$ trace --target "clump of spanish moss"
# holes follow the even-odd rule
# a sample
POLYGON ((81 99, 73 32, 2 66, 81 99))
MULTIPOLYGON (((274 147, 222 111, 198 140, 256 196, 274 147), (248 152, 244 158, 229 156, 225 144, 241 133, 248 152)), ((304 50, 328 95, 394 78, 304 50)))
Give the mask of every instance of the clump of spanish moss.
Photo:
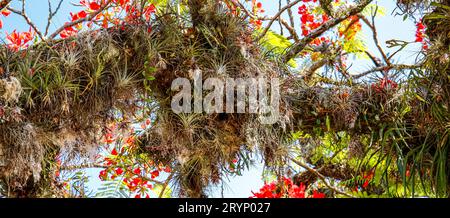
POLYGON ((2 181, 8 185, 8 187, 14 190, 21 190, 29 181, 36 182, 40 180, 40 176, 42 169, 42 165, 44 158, 45 146, 39 138, 40 136, 39 130, 30 123, 21 122, 23 123, 11 123, 0 125, 0 149, 1 153, 0 160, 0 173, 1 171, 0 177, 2 181))

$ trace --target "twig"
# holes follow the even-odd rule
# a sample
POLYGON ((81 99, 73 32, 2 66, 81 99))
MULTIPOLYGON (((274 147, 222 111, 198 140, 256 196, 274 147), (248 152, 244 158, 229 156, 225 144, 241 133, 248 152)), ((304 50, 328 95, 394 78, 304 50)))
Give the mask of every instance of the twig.
POLYGON ((109 167, 101 164, 95 163, 88 163, 86 164, 75 165, 67 166, 62 166, 61 165, 60 170, 65 171, 72 171, 81 169, 94 168, 107 168, 109 167))
POLYGON ((49 9, 48 14, 47 24, 46 26, 44 35, 46 36, 48 33, 51 22, 53 18, 57 13, 59 11, 62 4, 63 0, 60 0, 55 10, 53 12, 52 9, 51 2, 52 1, 48 0, 48 5, 49 9))
POLYGON ((298 42, 300 40, 298 35, 294 28, 288 24, 285 20, 280 18, 281 19, 279 19, 283 26, 287 29, 291 36, 289 36, 293 38, 295 42, 298 42))
POLYGON ((326 180, 325 176, 324 176, 316 170, 303 163, 299 161, 294 159, 295 158, 290 158, 292 162, 293 162, 303 168, 304 168, 314 174, 324 183, 326 187, 336 192, 337 193, 348 197, 355 198, 355 196, 349 194, 342 191, 335 187, 330 185, 326 180))
POLYGON ((376 67, 362 73, 356 75, 352 75, 353 80, 354 79, 358 79, 365 76, 375 72, 382 71, 396 70, 415 69, 419 68, 423 65, 419 64, 412 65, 400 64, 393 64, 395 65, 386 66, 382 66, 376 67))
MULTIPOLYGON (((292 12, 291 8, 288 8, 287 10, 290 23, 291 28, 292 27, 295 27, 294 17, 292 12)), ((287 4, 290 4, 290 0, 287 0, 287 4)))
POLYGON ((160 193, 158 197, 158 198, 162 198, 163 194, 165 191, 165 190, 169 183, 172 179, 174 175, 174 172, 172 172, 166 180, 160 193))
POLYGON ((268 24, 262 32, 255 40, 256 41, 258 41, 264 37, 267 32, 271 27, 275 20, 277 20, 285 10, 294 6, 302 0, 297 0, 285 6, 278 11, 276 15, 271 18, 268 24))
POLYGON ((361 15, 357 16, 372 30, 373 39, 376 46, 378 50, 382 56, 384 61, 387 65, 391 65, 390 61, 386 54, 382 48, 379 42, 377 30, 375 24, 375 17, 378 9, 376 9, 376 10, 372 16, 372 22, 371 22, 365 17, 361 15))

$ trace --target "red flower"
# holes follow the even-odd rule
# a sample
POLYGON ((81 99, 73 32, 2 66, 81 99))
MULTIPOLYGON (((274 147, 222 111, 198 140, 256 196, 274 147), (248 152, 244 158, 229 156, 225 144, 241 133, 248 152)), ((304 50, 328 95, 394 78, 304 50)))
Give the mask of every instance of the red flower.
POLYGON ((313 192, 312 198, 324 198, 327 196, 323 193, 321 193, 315 190, 313 192))
POLYGON ((1 12, 2 15, 6 17, 10 15, 11 13, 12 12, 7 9, 3 9, 1 12))
POLYGON ((99 178, 102 180, 106 180, 107 176, 107 171, 106 170, 102 170, 101 172, 100 170, 99 178))
POLYGON ((115 156, 119 154, 118 153, 116 149, 114 148, 111 153, 111 154, 115 156))
POLYGON ((153 171, 151 173, 151 178, 153 179, 159 176, 159 171, 157 170, 153 171))
POLYGON ((164 169, 164 172, 169 173, 171 172, 171 168, 168 166, 167 165, 164 169))
POLYGON ((140 168, 137 168, 132 172, 136 174, 141 174, 141 169, 140 168))
POLYGON ((149 15, 156 12, 156 8, 154 4, 150 4, 145 10, 145 12, 144 12, 146 16, 150 16, 149 15))
POLYGON ((301 182, 300 187, 296 185, 292 185, 290 189, 288 191, 289 197, 294 198, 305 198, 305 192, 306 186, 302 183, 301 182))
POLYGON ((81 11, 75 14, 70 13, 70 14, 72 21, 74 21, 85 18, 86 16, 87 18, 87 14, 84 10, 82 11, 81 11))
POLYGON ((123 169, 121 168, 117 168, 115 171, 117 175, 122 175, 123 171, 123 169))
POLYGON ((308 12, 308 10, 306 6, 304 5, 303 5, 299 7, 298 10, 298 14, 304 14, 308 12))
POLYGON ((426 41, 425 40, 425 36, 426 26, 420 20, 420 22, 416 24, 417 29, 415 34, 416 38, 415 42, 418 42, 423 44, 422 47, 425 51, 426 50, 428 49, 428 45, 426 41))
POLYGON ((99 10, 100 9, 100 5, 99 4, 95 2, 91 2, 89 5, 89 9, 95 11, 99 10))
POLYGON ((27 44, 34 38, 34 34, 32 32, 30 27, 30 30, 27 32, 17 33, 15 29, 11 34, 7 34, 6 38, 9 43, 7 46, 11 49, 11 50, 16 51, 27 48, 28 45, 27 44))
POLYGON ((76 30, 71 26, 66 28, 60 33, 61 38, 64 38, 62 39, 67 38, 73 36, 77 34, 77 30, 76 30))
POLYGON ((362 186, 363 188, 367 188, 369 185, 369 180, 365 180, 365 181, 362 186))
POLYGON ((132 181, 132 184, 136 186, 137 185, 138 185, 142 182, 141 178, 137 177, 138 178, 134 178, 132 181))

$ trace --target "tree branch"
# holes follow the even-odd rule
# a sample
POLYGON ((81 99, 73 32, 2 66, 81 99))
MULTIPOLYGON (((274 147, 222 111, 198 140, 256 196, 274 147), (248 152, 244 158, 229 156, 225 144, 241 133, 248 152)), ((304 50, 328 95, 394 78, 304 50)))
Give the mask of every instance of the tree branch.
POLYGON ((89 21, 93 19, 99 14, 103 11, 109 6, 112 1, 113 0, 109 0, 102 6, 101 6, 99 10, 93 12, 84 18, 71 22, 67 23, 59 28, 53 33, 49 36, 50 40, 54 38, 65 29, 76 25, 83 22, 89 21))
POLYGON ((12 0, 3 0, 1 1, 0 2, 0 11, 7 7, 12 0))
POLYGON ((410 65, 402 64, 393 64, 395 65, 383 66, 379 66, 371 69, 362 73, 355 75, 352 76, 353 79, 358 79, 360 78, 368 75, 375 72, 382 71, 382 72, 392 70, 399 70, 412 69, 416 69, 421 67, 421 64, 410 65))
POLYGON ((16 14, 23 17, 28 25, 34 30, 41 40, 45 42, 45 39, 43 35, 37 27, 31 20, 28 16, 25 11, 25 0, 22 0, 22 7, 21 11, 14 9, 10 7, 7 7, 7 9, 16 14))
POLYGON ((368 4, 372 2, 372 0, 363 0, 357 5, 353 7, 345 13, 338 17, 330 20, 321 25, 321 26, 313 31, 307 36, 298 42, 293 44, 286 54, 282 59, 284 63, 286 63, 291 59, 293 58, 305 48, 308 44, 328 30, 337 25, 346 19, 351 16, 353 16, 361 12, 368 4))
POLYGON ((53 11, 52 12, 51 2, 52 1, 48 0, 48 5, 49 9, 48 14, 47 24, 46 26, 44 35, 46 36, 48 33, 51 22, 54 16, 56 15, 60 8, 62 4, 63 0, 60 0, 55 10, 53 11))
POLYGON ((303 168, 304 168, 314 174, 324 183, 326 187, 336 192, 337 193, 348 197, 355 198, 355 196, 349 194, 344 192, 333 186, 329 184, 326 180, 325 176, 324 176, 316 170, 310 167, 306 164, 304 164, 304 163, 294 159, 295 158, 291 158, 291 161, 303 168))
POLYGON ((174 172, 172 172, 166 180, 163 185, 163 187, 158 197, 158 198, 162 198, 163 194, 164 194, 165 190, 167 187, 169 183, 172 179, 174 175, 174 172))
POLYGON ((275 20, 277 20, 285 10, 294 6, 302 0, 297 0, 285 6, 278 11, 276 15, 271 18, 268 24, 262 32, 255 40, 256 41, 258 41, 263 38, 268 31, 271 27, 275 20))

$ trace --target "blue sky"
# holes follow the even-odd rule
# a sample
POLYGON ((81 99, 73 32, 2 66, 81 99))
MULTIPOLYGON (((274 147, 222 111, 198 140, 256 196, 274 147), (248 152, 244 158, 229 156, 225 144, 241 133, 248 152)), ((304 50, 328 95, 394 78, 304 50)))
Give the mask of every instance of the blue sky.
MULTIPOLYGON (((376 24, 378 29, 381 46, 388 51, 394 52, 387 48, 385 42, 391 39, 400 39, 406 41, 415 41, 415 25, 413 21, 409 20, 403 21, 402 16, 396 16, 390 15, 395 8, 395 0, 380 0, 375 2, 386 10, 386 15, 377 19, 376 24)), ((260 159, 256 165, 249 170, 244 172, 242 176, 233 177, 225 184, 224 197, 247 197, 251 196, 251 190, 256 191, 263 185, 262 176, 263 168, 260 159)), ((33 1, 27 1, 27 12, 32 21, 41 29, 44 29, 47 22, 48 6, 46 0, 35 0, 33 1)), ((16 29, 19 31, 25 31, 29 28, 22 18, 12 13, 9 18, 2 18, 4 25, 0 32, 0 38, 4 39, 5 35, 5 31, 9 33, 16 29)), ((69 4, 76 1, 65 0, 60 11, 54 18, 49 32, 51 32, 69 20, 69 12, 80 10, 69 4)), ((420 45, 416 45, 408 47, 393 60, 394 63, 414 63, 415 58, 420 49, 420 45)), ((352 69, 356 72, 361 72, 368 69, 373 66, 369 60, 354 59, 352 69)), ((88 185, 91 189, 95 189, 100 186, 101 182, 98 178, 99 169, 92 169, 85 172, 91 177, 88 185)), ((270 0, 261 0, 267 15, 273 15, 278 8, 278 1, 270 0)), ((372 41, 371 32, 363 24, 363 30, 369 50, 378 55, 376 48, 372 41)), ((211 192, 211 197, 221 197, 221 189, 218 187, 211 192)), ((13 0, 12 7, 17 8, 21 7, 18 0, 13 0)), ((52 0, 54 8, 59 0, 52 0)), ((297 15, 297 9, 293 7, 293 13, 297 15)), ((277 28, 278 24, 273 24, 274 28, 277 28)), ((297 26, 301 22, 297 22, 297 26)))

